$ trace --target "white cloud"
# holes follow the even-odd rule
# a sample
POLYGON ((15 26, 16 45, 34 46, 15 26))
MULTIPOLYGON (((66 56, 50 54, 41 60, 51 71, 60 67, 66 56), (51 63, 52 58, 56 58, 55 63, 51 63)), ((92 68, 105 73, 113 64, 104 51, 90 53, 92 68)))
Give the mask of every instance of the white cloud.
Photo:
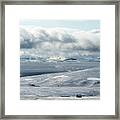
POLYGON ((96 52, 99 52, 100 48, 100 32, 99 30, 83 31, 73 29, 59 28, 31 28, 33 29, 20 28, 20 36, 21 42, 20 40, 21 46, 21 50, 22 48, 31 49, 37 49, 37 51, 41 51, 45 53, 43 54, 47 54, 51 52, 56 53, 58 52, 56 51, 63 52, 60 54, 65 54, 65 52, 67 53, 71 51, 72 53, 78 51, 96 52))

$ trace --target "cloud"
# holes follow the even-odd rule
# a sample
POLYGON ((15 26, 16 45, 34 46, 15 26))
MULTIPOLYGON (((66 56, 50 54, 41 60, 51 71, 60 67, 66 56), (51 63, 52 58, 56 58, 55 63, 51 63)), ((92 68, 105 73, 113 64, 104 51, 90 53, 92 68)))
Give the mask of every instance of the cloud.
POLYGON ((82 51, 95 52, 99 52, 100 48, 100 30, 82 31, 73 29, 59 28, 31 28, 33 29, 20 28, 20 45, 21 49, 36 49, 39 51, 47 52, 48 53, 52 52, 57 53, 58 50, 60 52, 58 53, 65 54, 63 52, 65 52, 67 53, 71 51, 71 52, 82 51))

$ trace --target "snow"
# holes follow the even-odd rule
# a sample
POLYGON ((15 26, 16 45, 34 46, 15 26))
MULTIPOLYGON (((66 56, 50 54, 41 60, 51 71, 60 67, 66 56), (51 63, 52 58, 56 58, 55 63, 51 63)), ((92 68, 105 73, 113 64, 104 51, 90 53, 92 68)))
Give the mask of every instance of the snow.
POLYGON ((87 80, 98 80, 99 82, 100 78, 87 78, 87 80))
MULTIPOLYGON (((94 66, 94 62, 91 64, 87 64, 88 65, 92 65, 91 67, 87 66, 87 68, 85 63, 83 66, 84 66, 82 70, 81 69, 77 70, 66 71, 53 73, 47 73, 39 75, 25 76, 21 77, 20 85, 21 85, 20 89, 21 99, 33 99, 60 99, 88 99, 92 97, 92 99, 96 98, 99 99, 100 95, 100 70, 98 61, 94 66)), ((68 64, 64 64, 65 69, 68 64)), ((43 68, 44 67, 49 64, 44 64, 43 68)), ((73 65, 69 63, 69 67, 73 65)), ((33 72, 33 69, 32 70, 33 72)))

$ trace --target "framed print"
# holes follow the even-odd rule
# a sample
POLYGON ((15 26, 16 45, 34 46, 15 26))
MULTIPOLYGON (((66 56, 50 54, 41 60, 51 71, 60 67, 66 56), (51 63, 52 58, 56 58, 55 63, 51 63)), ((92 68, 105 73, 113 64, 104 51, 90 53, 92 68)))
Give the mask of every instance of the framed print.
POLYGON ((2 7, 1 18, 1 52, 2 50, 1 59, 1 118, 16 119, 86 119, 99 119, 97 118, 106 119, 113 118, 119 119, 119 96, 118 92, 119 86, 119 69, 118 65, 119 49, 119 2, 114 0, 90 1, 80 1, 82 0, 74 1, 69 0, 67 1, 59 1, 54 1, 5 1, 1 3, 2 7))

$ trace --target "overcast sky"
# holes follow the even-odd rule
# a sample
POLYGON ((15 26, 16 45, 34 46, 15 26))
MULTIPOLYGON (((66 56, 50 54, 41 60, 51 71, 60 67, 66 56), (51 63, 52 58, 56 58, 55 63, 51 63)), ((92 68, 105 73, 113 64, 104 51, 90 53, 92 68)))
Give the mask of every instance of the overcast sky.
POLYGON ((40 27, 51 28, 60 27, 74 29, 78 29, 83 31, 94 29, 99 29, 100 27, 100 21, 98 20, 42 20, 34 19, 36 20, 32 19, 34 20, 30 19, 31 20, 26 19, 25 20, 21 20, 20 23, 21 26, 30 27, 40 27))

